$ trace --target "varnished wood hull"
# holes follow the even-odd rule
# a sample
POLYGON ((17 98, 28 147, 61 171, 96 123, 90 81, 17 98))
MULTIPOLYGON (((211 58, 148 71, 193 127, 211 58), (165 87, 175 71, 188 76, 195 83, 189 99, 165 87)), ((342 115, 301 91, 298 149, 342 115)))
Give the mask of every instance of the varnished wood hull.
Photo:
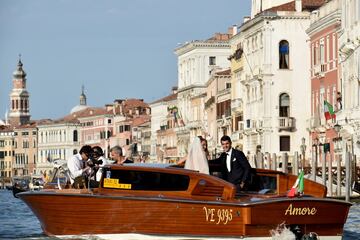
POLYGON ((350 204, 342 201, 317 198, 298 198, 294 199, 280 198, 257 200, 242 202, 235 200, 226 201, 222 200, 216 201, 186 200, 157 197, 106 196, 85 194, 62 194, 54 192, 26 192, 18 195, 32 210, 38 218, 45 233, 49 235, 72 235, 136 233, 146 234, 195 236, 238 237, 242 236, 255 237, 268 237, 271 230, 276 228, 281 223, 291 226, 298 225, 305 235, 313 231, 322 236, 337 236, 342 235, 350 204))

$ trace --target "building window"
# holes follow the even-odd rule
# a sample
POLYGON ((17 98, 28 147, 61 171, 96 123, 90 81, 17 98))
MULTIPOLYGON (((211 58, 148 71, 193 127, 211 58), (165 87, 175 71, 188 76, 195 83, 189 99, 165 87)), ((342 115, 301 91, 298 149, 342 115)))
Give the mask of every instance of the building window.
POLYGON ((290 136, 280 136, 280 151, 290 151, 290 136))
POLYGON ((289 117, 290 108, 290 104, 289 95, 285 93, 284 93, 280 95, 279 100, 279 117, 289 117))
POLYGON ((284 40, 281 40, 279 44, 279 68, 282 69, 289 69, 289 45, 288 41, 284 40))
POLYGON ((78 141, 78 134, 77 130, 74 130, 73 133, 73 141, 76 142, 78 141))
POLYGON ((211 56, 210 58, 209 56, 209 65, 216 65, 216 57, 215 56, 211 56))

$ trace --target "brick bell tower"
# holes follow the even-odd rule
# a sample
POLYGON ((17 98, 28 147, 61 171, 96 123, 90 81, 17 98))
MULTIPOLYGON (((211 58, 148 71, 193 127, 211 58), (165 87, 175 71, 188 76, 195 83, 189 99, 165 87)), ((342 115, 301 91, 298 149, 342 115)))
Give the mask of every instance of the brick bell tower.
POLYGON ((29 94, 26 88, 26 74, 23 69, 23 65, 21 61, 21 55, 19 55, 19 60, 17 65, 17 69, 13 73, 13 88, 10 94, 10 109, 9 118, 10 124, 15 126, 20 125, 26 124, 30 122, 30 117, 29 94))

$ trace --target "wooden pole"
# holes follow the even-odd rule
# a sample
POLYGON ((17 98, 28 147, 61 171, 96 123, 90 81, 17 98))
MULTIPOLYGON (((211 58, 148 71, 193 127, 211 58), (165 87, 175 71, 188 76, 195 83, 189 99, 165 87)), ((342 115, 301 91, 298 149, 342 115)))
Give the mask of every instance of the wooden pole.
POLYGON ((337 196, 341 196, 341 155, 338 155, 337 164, 337 196))
POLYGON ((272 154, 271 163, 271 169, 273 170, 277 170, 277 157, 275 153, 272 154))
POLYGON ((282 161, 281 159, 282 163, 282 171, 287 174, 288 174, 288 157, 287 153, 283 153, 282 156, 282 161))
POLYGON ((270 167, 271 161, 271 157, 270 153, 266 153, 265 155, 266 163, 265 161, 266 165, 265 168, 267 169, 271 169, 271 165, 270 167))
POLYGON ((328 186, 329 192, 328 190, 329 196, 332 196, 333 195, 333 191, 332 187, 333 183, 332 178, 332 161, 333 155, 329 153, 329 158, 328 173, 328 186))
POLYGON ((321 153, 322 151, 322 177, 323 185, 326 186, 326 152, 322 150, 321 153))
POLYGON ((312 171, 312 176, 311 176, 313 181, 316 181, 316 177, 317 165, 317 161, 318 155, 317 150, 318 152, 318 147, 316 144, 313 148, 312 159, 312 168, 311 173, 312 171))
POLYGON ((259 152, 256 154, 256 158, 257 166, 261 169, 265 168, 264 167, 263 154, 264 153, 259 152))
POLYGON ((345 195, 345 199, 346 201, 350 201, 350 197, 351 173, 351 156, 349 152, 346 152, 345 163, 345 195))
POLYGON ((299 156, 297 151, 294 153, 294 157, 292 163, 292 172, 294 175, 298 175, 299 171, 299 156))

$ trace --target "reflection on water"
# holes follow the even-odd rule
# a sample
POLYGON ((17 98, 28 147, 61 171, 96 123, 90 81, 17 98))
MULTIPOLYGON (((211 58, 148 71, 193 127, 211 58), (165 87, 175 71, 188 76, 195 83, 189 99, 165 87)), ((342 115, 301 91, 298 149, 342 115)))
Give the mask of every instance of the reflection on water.
MULTIPOLYGON (((11 191, 4 190, 0 190, 0 239, 20 239, 33 240, 37 239, 46 240, 50 240, 59 239, 55 237, 46 237, 42 232, 39 221, 37 219, 32 213, 30 209, 19 199, 13 198, 11 191)), ((352 205, 345 227, 344 239, 349 240, 360 239, 360 203, 352 205)), ((188 240, 196 238, 182 237, 170 237, 148 236, 133 234, 126 234, 122 235, 115 235, 105 237, 113 240, 117 239, 136 240, 142 239, 146 240, 153 239, 167 239, 188 240)), ((61 239, 82 240, 84 239, 91 240, 103 239, 103 237, 80 237, 62 237, 61 239)), ((219 239, 218 237, 213 239, 219 239)))

